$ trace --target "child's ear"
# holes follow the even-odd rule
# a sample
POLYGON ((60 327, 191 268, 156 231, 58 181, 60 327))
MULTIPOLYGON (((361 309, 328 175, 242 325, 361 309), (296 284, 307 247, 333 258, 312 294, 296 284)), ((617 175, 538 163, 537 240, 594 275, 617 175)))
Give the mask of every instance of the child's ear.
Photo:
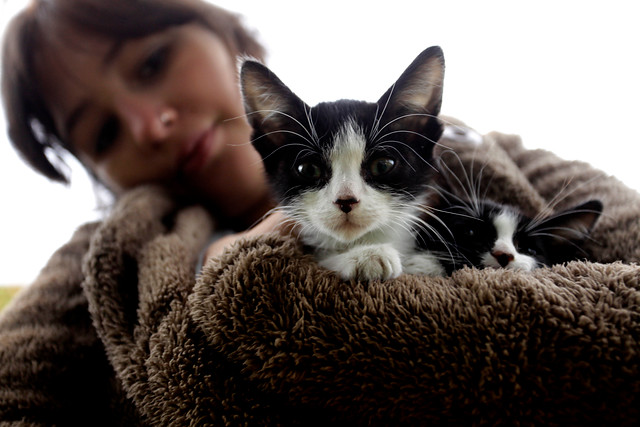
POLYGON ((386 108, 392 114, 396 116, 404 114, 420 114, 434 116, 439 114, 442 100, 444 76, 444 57, 441 48, 436 45, 423 51, 407 68, 394 84, 380 99, 378 103, 381 108, 386 108))
POLYGON ((308 108, 303 101, 296 96, 274 73, 261 63, 251 60, 247 60, 242 65, 240 73, 240 79, 247 117, 255 130, 267 134, 287 126, 308 108))

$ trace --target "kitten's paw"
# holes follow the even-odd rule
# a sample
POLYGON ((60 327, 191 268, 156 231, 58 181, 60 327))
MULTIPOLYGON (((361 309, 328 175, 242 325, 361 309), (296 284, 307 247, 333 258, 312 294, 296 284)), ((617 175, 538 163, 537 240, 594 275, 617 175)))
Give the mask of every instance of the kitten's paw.
POLYGON ((446 271, 442 264, 438 261, 436 257, 430 253, 426 252, 420 252, 404 257, 403 262, 403 271, 406 273, 416 275, 441 276, 446 276, 446 271))
POLYGON ((385 280, 398 277, 402 272, 402 264, 399 252, 390 245, 371 245, 353 248, 344 253, 335 255, 325 260, 320 264, 336 272, 345 280, 354 279, 365 281, 380 280, 385 280))

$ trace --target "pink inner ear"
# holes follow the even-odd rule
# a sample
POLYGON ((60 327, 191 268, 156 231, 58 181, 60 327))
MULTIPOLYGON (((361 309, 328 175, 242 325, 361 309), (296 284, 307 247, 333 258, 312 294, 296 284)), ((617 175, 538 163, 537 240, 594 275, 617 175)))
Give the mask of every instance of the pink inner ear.
POLYGON ((254 61, 246 61, 241 70, 241 86, 248 118, 255 128, 263 129, 265 133, 283 126, 295 116, 294 111, 307 105, 301 100, 272 72, 266 66, 254 61))

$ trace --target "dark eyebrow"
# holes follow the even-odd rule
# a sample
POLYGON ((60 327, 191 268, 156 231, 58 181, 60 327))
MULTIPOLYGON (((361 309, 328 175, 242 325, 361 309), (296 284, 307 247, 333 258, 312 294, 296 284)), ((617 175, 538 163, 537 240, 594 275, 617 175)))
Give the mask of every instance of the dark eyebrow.
MULTIPOLYGON (((65 129, 67 137, 70 138, 75 127, 85 113, 89 105, 89 101, 85 100, 72 110, 65 122, 65 129)), ((123 42, 121 41, 115 41, 103 59, 102 64, 104 68, 108 67, 116 58, 122 50, 123 42)))
POLYGON ((114 43, 105 56, 103 60, 103 67, 106 67, 105 68, 111 64, 119 54, 121 52, 123 44, 124 44, 122 40, 119 40, 114 42, 114 43))

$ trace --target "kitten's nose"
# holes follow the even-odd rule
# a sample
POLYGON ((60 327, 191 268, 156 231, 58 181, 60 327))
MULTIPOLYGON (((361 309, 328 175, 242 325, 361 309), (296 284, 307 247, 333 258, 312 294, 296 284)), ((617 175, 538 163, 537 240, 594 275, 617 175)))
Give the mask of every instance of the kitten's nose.
POLYGON ((334 203, 338 205, 339 209, 345 213, 349 213, 358 202, 360 201, 355 198, 351 197, 349 198, 341 198, 337 199, 334 203))
POLYGON ((510 253, 508 253, 500 251, 492 251, 491 254, 503 268, 507 266, 510 262, 514 260, 514 256, 510 253))

